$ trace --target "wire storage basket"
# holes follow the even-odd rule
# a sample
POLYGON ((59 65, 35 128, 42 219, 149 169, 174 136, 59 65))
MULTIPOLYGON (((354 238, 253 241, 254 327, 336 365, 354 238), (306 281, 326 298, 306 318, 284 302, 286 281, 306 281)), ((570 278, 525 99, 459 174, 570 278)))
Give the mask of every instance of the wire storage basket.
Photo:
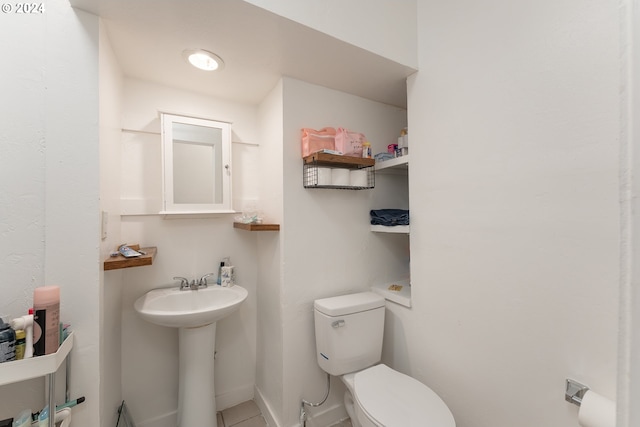
POLYGON ((375 159, 353 157, 317 152, 303 158, 303 184, 304 188, 326 188, 356 190, 371 189, 375 187, 375 159))

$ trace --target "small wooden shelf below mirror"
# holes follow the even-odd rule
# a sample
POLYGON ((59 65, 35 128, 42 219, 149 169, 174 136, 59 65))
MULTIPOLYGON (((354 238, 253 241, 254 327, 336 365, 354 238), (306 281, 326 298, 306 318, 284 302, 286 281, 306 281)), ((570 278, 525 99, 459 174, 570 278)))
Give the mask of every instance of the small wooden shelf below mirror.
POLYGON ((247 224, 238 222, 234 222, 234 228, 240 229, 248 231, 279 231, 281 225, 277 224, 259 224, 251 223, 247 224))

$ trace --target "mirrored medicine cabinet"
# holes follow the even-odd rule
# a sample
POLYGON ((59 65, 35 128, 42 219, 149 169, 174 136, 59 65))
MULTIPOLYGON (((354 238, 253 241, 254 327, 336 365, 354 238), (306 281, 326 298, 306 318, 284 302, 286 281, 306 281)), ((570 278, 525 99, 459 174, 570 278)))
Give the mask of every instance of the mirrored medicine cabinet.
POLYGON ((159 214, 192 214, 215 213, 233 213, 231 202, 231 127, 229 123, 165 113, 161 113, 163 167, 163 210, 159 214))

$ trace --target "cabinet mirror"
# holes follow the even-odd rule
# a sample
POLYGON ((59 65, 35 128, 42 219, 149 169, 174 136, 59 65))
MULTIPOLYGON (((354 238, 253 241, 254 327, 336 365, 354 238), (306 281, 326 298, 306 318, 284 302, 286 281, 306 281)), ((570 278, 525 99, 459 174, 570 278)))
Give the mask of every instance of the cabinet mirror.
POLYGON ((231 132, 229 123, 190 117, 161 113, 163 159, 163 214, 216 213, 232 213, 231 200, 231 132))

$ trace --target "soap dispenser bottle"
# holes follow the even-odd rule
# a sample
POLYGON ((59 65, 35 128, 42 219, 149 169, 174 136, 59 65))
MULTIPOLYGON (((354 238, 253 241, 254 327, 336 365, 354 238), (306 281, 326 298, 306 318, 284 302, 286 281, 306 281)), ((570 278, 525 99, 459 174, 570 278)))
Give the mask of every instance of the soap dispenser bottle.
POLYGON ((220 263, 219 266, 218 270, 217 285, 221 285, 222 284, 221 280, 222 276, 222 267, 227 266, 225 265, 230 265, 230 257, 228 256, 226 257, 224 257, 220 263))
POLYGON ((217 278, 216 283, 217 285, 221 285, 221 280, 222 268, 224 265, 224 261, 221 261, 219 265, 217 278))

